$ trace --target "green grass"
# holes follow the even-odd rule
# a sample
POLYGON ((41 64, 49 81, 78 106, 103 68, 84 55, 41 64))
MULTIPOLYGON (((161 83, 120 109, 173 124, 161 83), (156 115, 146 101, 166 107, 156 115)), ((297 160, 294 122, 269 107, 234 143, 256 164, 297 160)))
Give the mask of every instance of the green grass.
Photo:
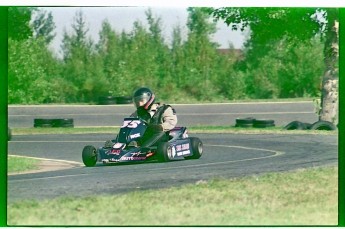
POLYGON ((38 169, 40 161, 40 160, 29 158, 12 156, 8 156, 8 173, 24 172, 25 171, 31 170, 38 169))
POLYGON ((173 225, 178 226, 221 225, 225 226, 234 225, 336 225, 338 213, 338 167, 325 167, 282 173, 272 173, 260 176, 255 176, 228 180, 224 179, 214 179, 210 181, 200 181, 193 184, 177 187, 155 190, 137 191, 119 195, 81 197, 63 197, 51 200, 41 201, 24 201, 8 205, 8 225, 15 225, 101 225, 123 226, 138 225, 142 226, 149 225, 157 225, 164 226, 173 225))

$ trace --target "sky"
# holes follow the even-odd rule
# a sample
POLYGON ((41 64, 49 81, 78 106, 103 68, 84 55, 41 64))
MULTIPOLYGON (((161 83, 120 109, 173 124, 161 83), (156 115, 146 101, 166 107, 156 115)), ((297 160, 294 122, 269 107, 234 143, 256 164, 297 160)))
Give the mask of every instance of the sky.
MULTIPOLYGON (((188 14, 186 9, 191 6, 202 7, 200 6, 219 7, 229 6, 234 7, 329 7, 345 7, 345 0, 317 0, 309 1, 291 0, 287 1, 283 0, 243 0, 239 1, 225 0, 176 0, 172 1, 154 0, 100 0, 96 1, 92 0, 52 0, 48 1, 44 0, 0 0, 0 5, 44 6, 44 8, 52 12, 56 26, 56 36, 52 43, 52 47, 54 47, 57 53, 61 52, 60 47, 64 29, 71 32, 71 27, 76 11, 82 9, 89 29, 89 36, 96 42, 98 41, 101 24, 104 19, 108 19, 114 30, 120 32, 124 30, 128 32, 132 30, 134 20, 139 20, 145 25, 146 21, 145 12, 148 8, 152 9, 153 15, 161 18, 163 33, 167 43, 169 44, 173 27, 179 25, 186 36, 187 32, 186 23, 188 14)), ((230 43, 237 49, 241 49, 245 40, 248 35, 248 30, 243 33, 239 31, 232 31, 222 22, 218 22, 217 25, 218 30, 211 39, 220 45, 220 48, 228 48, 230 43)))
MULTIPOLYGON (((162 7, 158 6, 150 7, 83 7, 41 7, 39 8, 52 13, 56 27, 56 36, 51 45, 58 53, 61 52, 60 47, 64 30, 71 34, 72 30, 71 25, 74 21, 75 15, 78 10, 82 10, 85 18, 86 24, 89 29, 88 35, 96 42, 99 40, 99 32, 101 29, 102 22, 106 19, 109 21, 113 29, 119 33, 123 31, 130 32, 133 27, 133 23, 138 20, 145 26, 147 26, 145 12, 149 9, 151 9, 153 16, 157 18, 161 18, 162 33, 167 44, 170 44, 173 27, 180 26, 185 37, 188 31, 186 25, 188 14, 186 7, 162 7)), ((217 31, 212 38, 212 41, 217 42, 220 46, 220 48, 229 48, 230 42, 235 48, 239 49, 242 48, 246 33, 238 31, 233 31, 223 22, 219 21, 217 24, 217 31)))

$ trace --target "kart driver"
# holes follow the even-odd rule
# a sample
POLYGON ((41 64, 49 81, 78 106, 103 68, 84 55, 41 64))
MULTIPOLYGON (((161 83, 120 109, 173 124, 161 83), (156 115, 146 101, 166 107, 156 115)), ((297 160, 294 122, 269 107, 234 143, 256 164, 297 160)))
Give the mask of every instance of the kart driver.
POLYGON ((166 132, 172 129, 176 126, 177 122, 177 118, 175 110, 169 105, 157 103, 155 103, 155 95, 149 88, 143 87, 136 90, 133 96, 133 100, 136 110, 130 117, 138 117, 144 120, 148 123, 147 129, 143 137, 140 142, 142 147, 148 147, 153 145, 159 140, 167 140, 166 132))

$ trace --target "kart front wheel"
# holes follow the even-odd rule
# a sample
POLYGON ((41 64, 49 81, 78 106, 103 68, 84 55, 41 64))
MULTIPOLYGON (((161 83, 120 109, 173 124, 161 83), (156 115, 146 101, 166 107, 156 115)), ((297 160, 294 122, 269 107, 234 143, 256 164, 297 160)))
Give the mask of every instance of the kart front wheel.
POLYGON ((198 159, 202 156, 203 150, 203 145, 200 139, 199 138, 191 137, 190 139, 193 155, 191 156, 186 157, 186 159, 198 159))
POLYGON ((95 165, 97 161, 97 152, 95 147, 90 145, 86 146, 85 146, 82 152, 82 159, 85 166, 90 167, 95 166, 95 165))

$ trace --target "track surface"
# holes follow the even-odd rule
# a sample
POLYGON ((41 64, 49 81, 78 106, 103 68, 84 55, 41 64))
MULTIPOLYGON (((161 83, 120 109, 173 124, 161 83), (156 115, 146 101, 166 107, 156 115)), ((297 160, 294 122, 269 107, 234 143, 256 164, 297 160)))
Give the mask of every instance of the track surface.
MULTIPOLYGON (((190 104, 186 105, 180 104, 173 105, 178 115, 178 122, 180 126, 213 125, 235 125, 235 118, 252 117, 259 119, 274 119, 276 126, 284 126, 293 121, 298 120, 298 121, 312 123, 318 120, 315 110, 313 101, 301 101, 297 102, 257 102, 235 103, 209 104, 190 104)), ((108 106, 96 105, 49 105, 27 106, 20 106, 10 105, 8 108, 8 125, 11 127, 33 127, 33 120, 36 118, 43 118, 47 119, 54 118, 73 118, 75 126, 117 126, 121 124, 124 117, 126 117, 134 111, 134 106, 132 105, 112 105, 108 106)))
POLYGON ((82 167, 81 154, 83 146, 91 144, 97 147, 102 145, 105 139, 110 139, 114 136, 107 134, 82 134, 80 135, 48 135, 14 136, 8 147, 9 154, 13 153, 22 155, 79 162, 81 166, 71 169, 38 173, 8 176, 8 203, 26 199, 35 199, 39 200, 52 198, 60 196, 83 196, 121 193, 130 191, 177 186, 188 183, 192 183, 202 180, 222 177, 227 178, 246 176, 268 172, 286 171, 295 169, 338 163, 338 137, 334 135, 267 135, 217 134, 204 134, 192 135, 200 138, 204 144, 204 154, 199 160, 189 160, 165 163, 153 163, 129 165, 105 166, 101 165, 91 168, 82 167))

